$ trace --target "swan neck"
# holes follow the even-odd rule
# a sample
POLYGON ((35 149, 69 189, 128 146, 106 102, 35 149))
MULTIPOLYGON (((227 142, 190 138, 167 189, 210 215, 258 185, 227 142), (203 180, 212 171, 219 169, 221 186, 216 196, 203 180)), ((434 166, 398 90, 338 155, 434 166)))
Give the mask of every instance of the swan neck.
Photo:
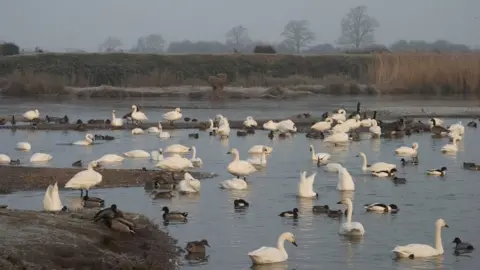
POLYGON ((264 152, 262 152, 261 157, 261 161, 264 162, 265 162, 266 158, 266 153, 264 152))
POLYGON ((116 120, 116 116, 114 112, 112 112, 112 120, 115 121, 116 120))
POLYGON ((238 152, 234 152, 233 154, 234 158, 234 161, 238 161, 239 160, 239 156, 238 152))
POLYGON ((363 170, 365 171, 367 168, 367 158, 365 154, 363 154, 361 155, 363 160, 362 169, 363 170))
POLYGON ((159 132, 162 132, 163 130, 160 122, 158 125, 159 132))
POLYGON ((314 147, 312 145, 311 147, 312 159, 314 159, 316 154, 315 151, 314 147))
POLYGON ((351 201, 349 200, 347 203, 347 223, 351 223, 352 219, 353 205, 351 201))
POLYGON ((439 253, 443 253, 444 251, 441 237, 441 233, 442 227, 438 225, 436 226, 435 241, 435 248, 439 253))
POLYGON ((192 159, 195 159, 196 157, 196 148, 194 147, 192 147, 192 159))
POLYGON ((285 237, 286 236, 282 235, 277 239, 277 247, 281 252, 285 254, 285 256, 288 256, 284 246, 285 237))

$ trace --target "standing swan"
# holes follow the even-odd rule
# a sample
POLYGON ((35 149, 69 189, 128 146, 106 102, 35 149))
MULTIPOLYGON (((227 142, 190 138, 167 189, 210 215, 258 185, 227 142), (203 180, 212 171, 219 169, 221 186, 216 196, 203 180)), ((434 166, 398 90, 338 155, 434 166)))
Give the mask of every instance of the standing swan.
POLYGON ((338 168, 338 177, 337 190, 344 191, 354 191, 355 189, 355 185, 353 181, 352 177, 348 171, 345 167, 342 167, 338 168))
POLYGON ((339 233, 340 235, 351 236, 357 237, 362 236, 366 233, 362 224, 358 222, 352 222, 352 217, 353 205, 352 201, 348 198, 345 198, 340 201, 336 204, 342 204, 347 207, 347 221, 341 225, 339 229, 339 233))
POLYGON ((142 123, 144 121, 148 120, 148 119, 144 113, 138 110, 138 107, 136 105, 132 105, 132 111, 131 115, 132 121, 136 121, 138 125, 138 123, 142 123))
POLYGON ((267 247, 263 246, 260 248, 250 252, 248 254, 254 264, 268 264, 282 262, 288 260, 288 255, 284 247, 284 241, 286 240, 290 242, 295 246, 297 246, 294 235, 289 232, 283 232, 278 238, 277 243, 277 247, 267 247))
POLYGON ((29 123, 33 123, 33 120, 38 119, 40 115, 39 110, 37 109, 33 110, 31 110, 24 113, 23 116, 23 117, 29 121, 31 122, 29 123))
POLYGON ((175 110, 171 111, 168 112, 163 115, 163 119, 164 119, 170 122, 170 125, 173 125, 174 123, 174 121, 181 119, 182 115, 181 110, 180 108, 176 108, 175 110))
POLYGON ((443 219, 438 219, 435 223, 436 230, 435 241, 435 247, 423 244, 411 244, 403 246, 396 246, 392 251, 397 258, 404 258, 409 257, 407 258, 413 259, 417 257, 429 257, 441 255, 445 252, 444 251, 441 236, 441 231, 442 227, 449 228, 449 227, 443 219))
POLYGON ((112 114, 111 126, 116 127, 122 127, 123 125, 123 119, 121 118, 116 118, 115 112, 117 111, 114 110, 113 109, 112 114))
POLYGON ((298 196, 304 198, 308 198, 317 197, 318 199, 318 193, 313 190, 313 184, 315 179, 316 173, 317 172, 312 173, 309 177, 306 177, 306 171, 304 171, 300 173, 300 181, 298 185, 298 196))
POLYGON ((192 175, 187 172, 187 173, 184 174, 184 179, 180 181, 178 187, 179 187, 179 191, 185 193, 196 193, 200 191, 200 181, 192 177, 192 175))
POLYGON ((65 188, 80 189, 81 191, 81 196, 83 199, 83 190, 86 190, 86 195, 88 198, 88 190, 92 187, 98 184, 102 181, 102 175, 93 169, 95 167, 99 167, 99 163, 97 161, 93 161, 88 164, 88 169, 81 171, 76 174, 65 184, 65 188))
POLYGON ((237 149, 234 148, 230 150, 227 154, 231 154, 234 156, 234 160, 227 166, 227 171, 238 178, 242 177, 241 176, 245 178, 247 176, 257 171, 257 170, 252 164, 247 161, 243 160, 240 160, 239 155, 239 153, 237 149))
POLYGON ((378 162, 371 165, 367 165, 367 159, 366 155, 362 152, 361 152, 356 156, 358 157, 362 157, 363 161, 362 168, 363 171, 367 171, 367 170, 371 171, 375 171, 390 170, 393 168, 396 168, 396 166, 397 165, 383 162, 378 162))
POLYGON ((45 193, 43 203, 43 207, 45 211, 50 212, 54 212, 65 211, 66 209, 67 208, 62 205, 58 189, 58 185, 56 181, 54 185, 49 185, 45 193))
POLYGON ((94 141, 94 137, 91 133, 85 135, 85 139, 83 140, 77 141, 72 144, 74 145, 79 145, 84 146, 91 145, 94 141))

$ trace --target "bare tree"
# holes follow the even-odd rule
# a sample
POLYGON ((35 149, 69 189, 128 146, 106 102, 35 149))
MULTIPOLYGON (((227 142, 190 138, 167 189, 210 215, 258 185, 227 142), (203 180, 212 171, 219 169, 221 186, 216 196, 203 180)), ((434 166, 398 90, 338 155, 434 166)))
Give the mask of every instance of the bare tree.
POLYGON ((111 52, 117 50, 121 45, 122 47, 122 42, 117 38, 109 36, 99 47, 99 50, 103 52, 111 52))
POLYGON ((151 34, 145 37, 141 37, 137 40, 137 44, 134 50, 138 52, 153 53, 157 52, 161 52, 164 50, 165 42, 164 38, 161 35, 157 34, 151 34))
POLYGON ((227 43, 233 44, 237 46, 242 47, 246 45, 251 42, 251 41, 248 34, 248 30, 244 27, 241 25, 237 25, 228 31, 226 35, 226 39, 227 43))
POLYGON ((358 6, 351 9, 349 13, 342 19, 341 24, 341 35, 338 41, 339 44, 344 45, 350 45, 358 48, 365 45, 372 44, 374 41, 374 34, 375 30, 379 25, 378 21, 374 17, 370 16, 366 13, 367 9, 365 6, 358 6))
POLYGON ((280 34, 285 38, 285 42, 293 44, 296 53, 300 53, 301 49, 303 48, 315 40, 315 36, 313 32, 309 30, 308 25, 309 27, 309 22, 305 20, 293 20, 288 22, 284 29, 284 31, 280 34))

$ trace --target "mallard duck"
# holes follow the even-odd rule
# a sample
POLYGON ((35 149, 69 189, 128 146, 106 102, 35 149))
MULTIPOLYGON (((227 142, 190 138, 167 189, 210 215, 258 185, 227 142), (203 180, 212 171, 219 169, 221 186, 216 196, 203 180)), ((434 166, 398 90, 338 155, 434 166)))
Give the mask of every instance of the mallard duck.
POLYGON ((129 221, 123 218, 119 217, 111 219, 112 218, 107 218, 103 219, 105 225, 111 229, 118 231, 123 232, 134 234, 135 234, 134 228, 133 224, 129 221))
POLYGON ((116 204, 112 204, 111 207, 102 209, 95 214, 94 219, 93 217, 94 222, 97 222, 103 219, 113 219, 119 217, 124 217, 123 213, 117 208, 116 204))
POLYGON ((19 165, 20 164, 20 160, 18 159, 14 160, 12 160, 8 163, 11 165, 19 165))
POLYGON ((173 191, 155 191, 151 194, 153 194, 154 199, 169 198, 171 198, 175 197, 173 193, 171 192, 173 191))
POLYGON ((82 199, 83 206, 86 208, 93 208, 104 207, 104 200, 100 198, 96 197, 94 197, 84 196, 82 199))
POLYGON ((402 166, 413 165, 417 165, 419 164, 418 157, 412 157, 412 159, 410 160, 405 160, 405 158, 400 159, 402 166))
POLYGON ((431 175, 440 176, 445 176, 447 169, 446 167, 442 167, 441 169, 431 169, 427 170, 427 174, 431 175))
POLYGON ((234 208, 238 209, 241 208, 247 208, 249 207, 249 203, 243 199, 237 199, 235 200, 234 201, 234 208))
POLYGON ((287 217, 298 218, 298 212, 299 212, 298 208, 295 208, 291 211, 285 211, 280 213, 279 216, 283 217, 287 217))
POLYGON ((166 206, 162 208, 162 212, 163 210, 164 212, 162 216, 165 221, 175 220, 176 221, 186 221, 187 219, 188 213, 186 212, 170 211, 168 207, 167 208, 166 206))
POLYGON ((210 247, 208 241, 205 239, 204 239, 200 241, 196 241, 188 242, 185 249, 189 253, 205 253, 206 248, 205 248, 206 246, 210 247))

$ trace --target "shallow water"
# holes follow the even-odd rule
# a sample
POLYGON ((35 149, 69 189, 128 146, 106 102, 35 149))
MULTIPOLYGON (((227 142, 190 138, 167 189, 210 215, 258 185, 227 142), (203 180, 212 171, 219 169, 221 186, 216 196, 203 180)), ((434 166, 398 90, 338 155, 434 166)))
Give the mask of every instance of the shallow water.
MULTIPOLYGON (((106 199, 107 204, 116 203, 122 210, 142 213, 156 220, 179 241, 179 245, 184 246, 186 241, 208 239, 210 245, 208 262, 197 264, 186 263, 184 269, 249 269, 251 262, 246 253, 262 246, 274 246, 279 233, 289 231, 295 234, 298 247, 285 243, 289 258, 287 263, 255 269, 473 269, 480 261, 475 251, 471 256, 452 256, 452 239, 457 236, 474 244, 480 242, 478 220, 480 183, 478 172, 467 171, 462 168, 462 161, 479 162, 476 140, 480 132, 466 127, 465 139, 459 143, 460 151, 456 156, 443 155, 439 151, 448 139, 432 139, 429 134, 416 134, 408 138, 387 141, 366 139, 358 142, 353 142, 346 148, 332 148, 317 140, 309 140, 301 133, 291 139, 270 141, 263 130, 254 136, 242 137, 233 136, 226 142, 200 133, 200 140, 190 140, 187 135, 191 130, 174 131, 170 140, 162 141, 152 135, 131 136, 128 132, 102 132, 118 136, 117 140, 89 147, 57 145, 58 142, 71 142, 82 139, 83 133, 75 132, 64 133, 56 132, 0 131, 0 153, 6 153, 25 162, 34 151, 50 152, 54 158, 48 166, 67 167, 77 159, 88 160, 97 158, 106 153, 120 153, 134 149, 152 150, 175 143, 196 146, 198 155, 205 163, 201 170, 219 173, 219 177, 203 180, 200 195, 194 196, 178 196, 170 200, 152 200, 142 188, 93 189, 90 194, 106 199), (231 178, 225 168, 232 158, 225 153, 232 147, 239 149, 241 158, 245 160, 248 149, 254 144, 265 144, 274 148, 268 160, 267 168, 251 176, 249 191, 226 191, 218 188, 219 181, 231 178), (359 151, 366 152, 369 162, 384 161, 399 164, 399 158, 393 155, 394 148, 419 142, 420 166, 399 168, 398 176, 408 178, 408 184, 396 186, 390 181, 361 175, 361 158, 354 157, 359 151), (358 242, 342 238, 337 233, 340 222, 321 215, 313 215, 310 208, 316 204, 328 204, 335 208, 341 207, 335 204, 343 196, 352 196, 354 200, 353 220, 361 222, 367 231, 365 237, 358 242), (443 258, 423 260, 393 260, 390 251, 397 244, 422 243, 434 245, 434 221, 440 217, 445 219, 451 228, 443 230, 443 240, 445 251, 443 258), (336 190, 337 175, 325 172, 312 163, 308 150, 308 144, 313 144, 318 152, 328 152, 332 154, 332 161, 341 163, 348 168, 355 180, 356 190, 353 194, 342 194, 336 190), (317 172, 314 188, 319 192, 319 200, 297 199, 296 194, 299 171, 317 172), (189 212, 189 221, 185 224, 172 224, 165 227, 161 221, 161 208, 166 205, 172 209, 189 212), (397 215, 365 213, 361 205, 374 202, 395 203, 402 209, 397 215), (277 214, 295 207, 299 208, 301 216, 297 221, 280 218, 277 214), (234 211, 232 201, 237 198, 243 198, 251 203, 250 209, 243 212, 234 211), (425 169, 448 167, 447 176, 442 178, 424 175, 425 169), (12 150, 17 141, 28 141, 32 143, 32 150, 29 154, 12 150)), ((27 209, 42 209, 43 191, 35 192, 20 192, 0 197, 0 204, 8 204, 10 208, 27 209)), ((122 166, 128 168, 145 166, 151 168, 154 163, 148 160, 126 160, 122 166)), ((77 191, 61 190, 64 203, 70 197, 79 195, 77 191)), ((455 123, 457 119, 449 119, 446 124, 455 123)))

